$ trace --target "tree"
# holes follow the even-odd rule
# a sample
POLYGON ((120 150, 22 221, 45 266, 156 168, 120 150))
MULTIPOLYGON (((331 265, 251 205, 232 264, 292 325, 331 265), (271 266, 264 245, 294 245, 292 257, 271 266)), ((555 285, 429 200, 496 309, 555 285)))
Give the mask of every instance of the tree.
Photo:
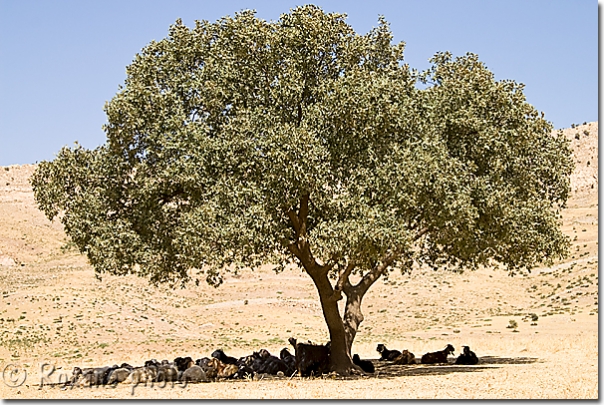
POLYGON ((211 285, 219 286, 222 273, 275 262, 277 272, 292 261, 304 269, 317 288, 332 344, 331 368, 345 374, 353 368, 350 351, 362 318, 361 301, 372 285, 395 269, 408 273, 417 264, 452 270, 472 269, 482 265, 502 265, 513 275, 567 255, 569 242, 559 229, 560 213, 569 195, 569 175, 573 169, 568 142, 525 100, 520 83, 497 80, 473 53, 455 59, 448 53, 435 54, 431 68, 421 74, 403 63, 404 43, 392 45, 392 35, 384 18, 366 36, 355 33, 342 14, 326 13, 314 6, 303 6, 282 15, 278 21, 266 22, 248 10, 212 23, 199 20, 191 30, 177 20, 166 39, 148 44, 127 69, 126 83, 105 107, 107 143, 93 150, 62 148, 54 161, 40 163, 31 179, 36 201, 51 220, 59 215, 68 235, 99 274, 137 274, 155 283, 186 283, 203 275, 211 285))

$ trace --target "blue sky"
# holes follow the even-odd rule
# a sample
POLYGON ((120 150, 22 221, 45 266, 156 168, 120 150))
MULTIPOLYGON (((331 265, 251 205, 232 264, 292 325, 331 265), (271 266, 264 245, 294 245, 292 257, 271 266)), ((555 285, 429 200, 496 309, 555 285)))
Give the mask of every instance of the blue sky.
POLYGON ((275 21, 281 14, 298 5, 313 3, 330 12, 334 11, 348 14, 348 21, 358 33, 365 33, 377 24, 378 15, 383 15, 390 23, 396 41, 406 41, 405 59, 410 66, 421 70, 429 67, 428 60, 435 52, 449 50, 456 56, 471 52, 476 53, 498 79, 511 79, 524 83, 527 100, 558 128, 567 128, 573 123, 597 121, 598 115, 598 2, 594 0, 480 0, 304 1, 98 0, 0 0, 0 166, 51 160, 63 145, 73 146, 76 140, 85 147, 93 148, 105 142, 103 104, 114 96, 125 78, 125 69, 137 52, 152 40, 165 38, 169 26, 179 17, 190 27, 196 19, 213 21, 242 9, 256 9, 258 17, 275 21))

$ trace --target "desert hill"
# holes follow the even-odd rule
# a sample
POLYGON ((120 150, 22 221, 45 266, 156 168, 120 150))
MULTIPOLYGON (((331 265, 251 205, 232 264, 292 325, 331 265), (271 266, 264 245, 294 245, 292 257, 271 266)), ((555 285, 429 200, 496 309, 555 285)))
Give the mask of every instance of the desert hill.
MULTIPOLYGON (((563 215, 563 230, 574 241, 570 258, 549 268, 538 269, 526 277, 513 277, 490 268, 458 274, 419 269, 406 277, 396 273, 386 282, 378 282, 367 295, 362 306, 365 317, 352 350, 363 358, 377 359, 376 344, 385 343, 389 348, 408 349, 417 355, 453 344, 458 355, 462 345, 470 345, 484 362, 474 368, 407 366, 396 376, 388 375, 350 380, 335 379, 226 382, 190 386, 185 389, 140 388, 136 398, 504 398, 598 398, 598 122, 594 122, 563 130, 572 143, 576 169, 571 178, 572 196, 563 215)), ((10 364, 20 364, 30 375, 27 385, 11 389, 0 383, 2 398, 89 398, 130 397, 130 388, 61 391, 48 387, 38 390, 40 363, 55 364, 59 371, 70 371, 75 366, 101 366, 124 362, 140 366, 147 359, 169 359, 186 355, 199 359, 219 347, 237 358, 264 347, 275 354, 288 345, 287 337, 323 342, 329 338, 312 281, 297 268, 277 275, 266 268, 226 278, 225 284, 217 289, 204 285, 172 290, 165 286, 153 287, 145 280, 132 276, 97 279, 84 257, 66 246, 66 237, 59 222, 50 223, 36 207, 28 180, 35 165, 0 166, 0 371, 10 364)))

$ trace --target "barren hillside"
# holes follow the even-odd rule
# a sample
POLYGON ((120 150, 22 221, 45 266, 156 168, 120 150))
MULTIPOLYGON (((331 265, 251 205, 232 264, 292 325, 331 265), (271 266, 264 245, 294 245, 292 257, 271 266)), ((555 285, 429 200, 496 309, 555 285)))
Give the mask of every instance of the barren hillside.
MULTIPOLYGON (((396 273, 388 282, 378 283, 363 301, 364 320, 352 350, 364 358, 377 359, 376 344, 385 343, 389 348, 408 349, 418 355, 454 344, 458 355, 462 345, 470 345, 483 361, 477 366, 403 366, 393 371, 377 362, 377 376, 352 379, 270 379, 258 381, 220 382, 177 388, 139 387, 134 394, 138 398, 551 398, 598 398, 598 122, 563 130, 573 146, 576 169, 571 178, 573 194, 563 215, 563 231, 573 239, 572 255, 567 260, 524 277, 512 277, 490 268, 459 274, 419 269, 406 277, 396 273)), ((2 398, 96 398, 131 397, 132 387, 62 390, 48 386, 38 390, 41 363, 50 363, 68 375, 74 366, 101 366, 125 362, 139 366, 149 359, 172 359, 178 356, 204 357, 219 347, 236 358, 264 347, 275 354, 288 345, 287 337, 323 342, 328 338, 316 291, 309 278, 294 267, 277 276, 267 268, 231 277, 218 289, 203 285, 174 290, 150 286, 146 280, 135 277, 105 277, 99 282, 83 256, 65 247, 66 237, 59 222, 50 223, 36 207, 28 180, 34 165, 0 167, 0 371, 14 363, 28 372, 27 383, 13 389, 0 383, 2 398)))

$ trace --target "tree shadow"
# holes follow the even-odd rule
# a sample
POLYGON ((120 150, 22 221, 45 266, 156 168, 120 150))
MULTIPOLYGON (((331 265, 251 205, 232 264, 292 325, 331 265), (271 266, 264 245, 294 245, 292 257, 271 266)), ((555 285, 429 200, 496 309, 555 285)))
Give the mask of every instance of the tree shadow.
POLYGON ((537 358, 529 357, 518 357, 514 358, 491 356, 484 356, 480 358, 480 364, 529 364, 537 362, 542 362, 544 361, 537 358))
POLYGON ((453 361, 447 364, 436 364, 432 365, 424 364, 402 365, 396 365, 389 362, 385 362, 377 360, 369 360, 375 365, 375 373, 364 376, 352 376, 347 378, 392 378, 404 376, 416 376, 445 375, 455 373, 473 373, 496 368, 500 368, 506 365, 518 365, 529 364, 542 361, 537 358, 527 357, 508 357, 484 356, 479 359, 478 365, 455 365, 453 361))

